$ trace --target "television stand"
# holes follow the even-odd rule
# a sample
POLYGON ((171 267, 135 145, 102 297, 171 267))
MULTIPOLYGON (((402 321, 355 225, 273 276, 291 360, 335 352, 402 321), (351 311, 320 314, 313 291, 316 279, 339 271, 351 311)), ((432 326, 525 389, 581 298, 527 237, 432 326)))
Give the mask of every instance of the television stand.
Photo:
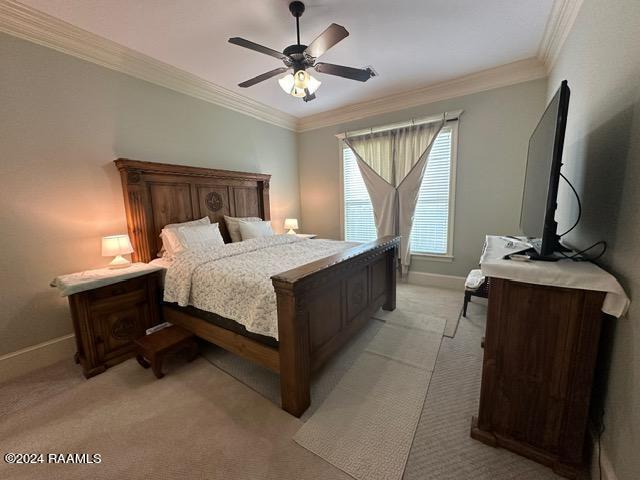
POLYGON ((487 236, 481 262, 482 273, 489 281, 488 309, 485 331, 481 389, 478 413, 472 420, 470 434, 472 438, 489 445, 504 448, 552 468, 556 473, 571 479, 583 478, 589 464, 587 453, 589 408, 601 328, 604 312, 621 316, 627 307, 609 308, 610 302, 628 301, 622 289, 604 291, 604 285, 611 282, 609 274, 590 262, 553 262, 539 263, 504 260, 505 255, 523 252, 528 245, 514 245, 499 236, 487 236))

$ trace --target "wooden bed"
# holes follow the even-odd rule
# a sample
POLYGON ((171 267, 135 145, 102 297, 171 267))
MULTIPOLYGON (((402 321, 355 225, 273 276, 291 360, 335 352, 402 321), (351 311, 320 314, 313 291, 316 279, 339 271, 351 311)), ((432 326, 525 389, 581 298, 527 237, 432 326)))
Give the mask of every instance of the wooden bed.
MULTIPOLYGON (((366 323, 377 309, 394 310, 396 301, 396 268, 399 237, 385 237, 271 277, 277 298, 279 340, 276 346, 270 346, 192 315, 184 309, 162 305, 164 320, 183 327, 204 339, 264 366, 280 375, 282 408, 298 418, 310 405, 310 375, 366 323)), ((148 262, 155 258, 161 247, 160 232, 164 225, 192 220, 208 216, 212 222, 218 222, 225 241, 230 242, 223 215, 242 217, 253 216, 270 219, 269 194, 270 175, 219 170, 121 159, 114 161, 121 175, 129 234, 135 251, 133 257, 135 261, 148 262)))

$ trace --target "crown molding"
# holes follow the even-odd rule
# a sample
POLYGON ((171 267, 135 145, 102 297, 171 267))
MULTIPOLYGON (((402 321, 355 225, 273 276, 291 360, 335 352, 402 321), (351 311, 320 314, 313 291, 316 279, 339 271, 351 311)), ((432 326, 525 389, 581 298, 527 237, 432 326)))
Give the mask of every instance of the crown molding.
POLYGON ((297 117, 280 111, 203 79, 197 76, 77 27, 13 0, 0 0, 0 31, 111 69, 223 107, 284 128, 295 131, 297 126, 297 117))
POLYGON ((82 29, 13 0, 0 0, 0 31, 108 68, 170 89, 293 131, 302 132, 404 109, 545 77, 556 59, 559 51, 571 28, 583 0, 556 0, 549 18, 537 58, 529 58, 468 75, 429 85, 415 90, 394 94, 368 101, 353 104, 301 118, 288 114, 222 87, 190 73, 82 29))
POLYGON ((547 74, 543 64, 536 58, 529 58, 457 78, 437 83, 418 89, 382 97, 374 100, 353 104, 344 107, 301 118, 298 122, 298 132, 302 132, 361 119, 381 114, 413 107, 515 84, 546 77, 547 74))
POLYGON ((584 0, 555 0, 547 22, 543 38, 539 47, 538 56, 541 62, 545 65, 547 72, 551 71, 562 47, 572 28, 584 0))

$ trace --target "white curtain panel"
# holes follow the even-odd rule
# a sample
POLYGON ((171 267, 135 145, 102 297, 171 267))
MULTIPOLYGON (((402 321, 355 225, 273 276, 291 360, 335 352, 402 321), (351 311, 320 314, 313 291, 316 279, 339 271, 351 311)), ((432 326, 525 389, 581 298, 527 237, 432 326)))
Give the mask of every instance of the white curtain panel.
POLYGON ((430 150, 437 136, 444 124, 444 117, 442 121, 416 125, 353 137, 345 136, 345 141, 355 154, 359 168, 371 199, 378 236, 393 235, 401 235, 400 254, 403 274, 407 272, 410 264, 410 237, 415 209, 430 150))

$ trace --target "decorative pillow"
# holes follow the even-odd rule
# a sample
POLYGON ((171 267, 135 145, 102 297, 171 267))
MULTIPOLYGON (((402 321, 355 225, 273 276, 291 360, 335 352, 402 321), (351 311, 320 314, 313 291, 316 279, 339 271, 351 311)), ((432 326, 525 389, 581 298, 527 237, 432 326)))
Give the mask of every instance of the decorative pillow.
POLYGON ((243 221, 248 222, 260 222, 263 220, 258 217, 230 217, 225 215, 224 217, 227 227, 227 229, 231 238, 232 242, 237 242, 242 241, 242 237, 240 233, 239 222, 243 221))
POLYGON ((247 240, 252 238, 256 238, 274 235, 273 229, 270 221, 240 221, 239 224, 240 233, 243 240, 247 240))
POLYGON ((173 252, 172 248, 174 245, 179 248, 179 242, 177 238, 177 229, 184 226, 205 225, 211 224, 209 217, 207 216, 197 220, 189 221, 181 223, 177 223, 165 225, 160 234, 163 245, 157 256, 161 257, 165 256, 170 257, 178 252, 173 252))
POLYGON ((224 240, 219 230, 218 223, 207 225, 199 225, 179 227, 177 236, 182 250, 200 247, 205 247, 225 245, 224 240))

